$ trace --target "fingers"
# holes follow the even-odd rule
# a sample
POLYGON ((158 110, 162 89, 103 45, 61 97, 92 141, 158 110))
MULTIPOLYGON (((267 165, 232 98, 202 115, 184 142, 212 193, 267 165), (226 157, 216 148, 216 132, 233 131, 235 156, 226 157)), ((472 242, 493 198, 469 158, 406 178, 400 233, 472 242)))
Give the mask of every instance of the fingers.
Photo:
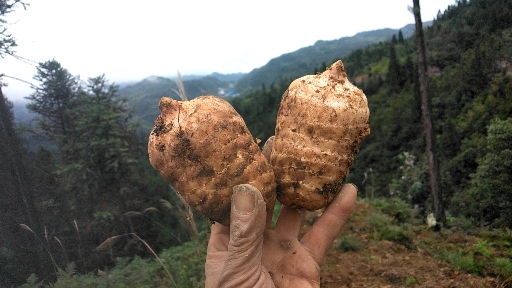
MULTIPOLYGON (((270 162, 270 158, 274 140, 275 136, 270 136, 272 137, 269 137, 262 148, 262 153, 269 162, 270 162)), ((274 207, 275 206, 271 203, 270 202, 272 209, 269 209, 269 211, 266 211, 271 213, 267 213, 267 219, 266 224, 267 222, 266 228, 271 230, 273 213, 272 212, 274 207)))
POLYGON ((263 237, 265 226, 266 207, 265 202, 259 190, 253 186, 248 184, 234 186, 233 191, 231 214, 230 235, 227 257, 224 265, 220 274, 219 282, 217 287, 254 287, 250 284, 257 282, 262 268, 261 264, 263 237))
POLYGON ((208 246, 208 253, 213 252, 211 253, 222 252, 227 251, 227 247, 229 242, 229 227, 223 225, 219 223, 215 222, 211 227, 211 232, 209 241, 208 246))
POLYGON ((272 149, 275 136, 271 136, 265 143, 262 149, 262 153, 269 162, 270 160, 270 158, 272 149))
POLYGON ((212 288, 217 287, 218 274, 219 276, 226 259, 229 240, 229 227, 223 225, 219 223, 214 223, 211 227, 211 233, 207 249, 207 256, 205 266, 205 276, 206 274, 205 287, 208 288, 212 288))
POLYGON ((283 205, 276 224, 275 231, 277 233, 288 238, 297 239, 301 225, 305 215, 305 209, 296 209, 283 205))
POLYGON ((321 265, 326 252, 342 229, 347 220, 350 215, 357 196, 357 188, 351 184, 345 184, 342 188, 339 194, 327 208, 324 212, 302 239, 301 242, 310 252, 317 263, 321 265))

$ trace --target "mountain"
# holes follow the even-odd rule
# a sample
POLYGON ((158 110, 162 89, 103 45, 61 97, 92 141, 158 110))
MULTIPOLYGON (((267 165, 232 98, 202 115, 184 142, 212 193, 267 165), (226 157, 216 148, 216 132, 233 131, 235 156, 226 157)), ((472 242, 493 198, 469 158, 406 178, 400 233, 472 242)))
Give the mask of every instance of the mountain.
MULTIPOLYGON (((242 93, 248 91, 261 88, 263 84, 268 86, 278 82, 282 79, 295 79, 304 75, 312 74, 324 64, 334 62, 334 60, 340 59, 357 49, 366 47, 370 45, 389 40, 401 30, 405 38, 412 36, 414 32, 414 24, 409 24, 400 29, 391 29, 387 28, 372 31, 362 32, 350 37, 343 37, 336 40, 327 41, 319 40, 314 45, 302 48, 293 52, 284 54, 276 58, 272 59, 264 66, 253 70, 238 81, 235 86, 235 90, 242 93)), ((424 26, 430 26, 432 22, 424 22, 424 26)))
POLYGON ((222 74, 215 72, 213 73, 207 76, 215 77, 221 81, 228 82, 235 82, 242 78, 247 74, 245 73, 240 73, 222 74))
MULTIPOLYGON (((171 78, 155 76, 150 76, 137 83, 121 88, 119 91, 120 96, 129 98, 128 105, 134 108, 134 116, 142 122, 142 130, 149 131, 152 126, 154 121, 159 114, 158 106, 159 100, 163 97, 169 97, 177 100, 181 100, 177 94, 178 89, 177 82, 171 78)), ((214 73, 206 76, 199 76, 195 75, 191 77, 183 76, 183 83, 187 97, 189 100, 201 95, 205 95, 209 94, 223 96, 231 89, 236 81, 245 75, 244 73, 226 74, 214 73)))
MULTIPOLYGON (((414 32, 414 25, 410 24, 398 30, 388 28, 358 33, 351 37, 345 37, 335 40, 327 41, 319 40, 313 46, 305 47, 270 60, 266 65, 255 69, 248 74, 240 73, 227 74, 213 73, 207 76, 191 75, 183 75, 183 83, 189 100, 201 95, 210 94, 221 96, 235 95, 261 88, 263 83, 269 87, 272 83, 276 83, 283 79, 294 79, 309 74, 313 74, 315 70, 328 63, 347 55, 353 51, 380 42, 389 40, 401 30, 404 37, 410 37, 414 32)), ((150 130, 153 122, 159 114, 158 105, 160 98, 164 96, 179 99, 176 91, 178 90, 175 77, 168 78, 155 76, 151 76, 135 84, 120 89, 120 95, 129 98, 129 105, 135 107, 134 115, 143 122, 143 130, 150 130)), ((432 22, 426 22, 424 26, 429 26, 432 22)))

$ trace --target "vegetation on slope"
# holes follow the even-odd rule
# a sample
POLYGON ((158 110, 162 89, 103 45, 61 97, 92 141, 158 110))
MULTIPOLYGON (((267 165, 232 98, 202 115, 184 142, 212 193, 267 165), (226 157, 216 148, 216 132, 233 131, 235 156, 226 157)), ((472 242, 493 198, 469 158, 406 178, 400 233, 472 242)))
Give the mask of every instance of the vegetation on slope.
MULTIPOLYGON (((147 135, 139 135, 126 99, 102 75, 80 83, 54 60, 40 64, 38 71, 39 90, 33 95, 31 107, 40 117, 30 127, 37 142, 43 136, 53 144, 52 149, 26 150, 17 133, 6 128, 14 126, 12 117, 2 117, 1 157, 8 165, 0 165, 1 212, 0 285, 9 286, 23 282, 33 272, 45 283, 70 280, 81 286, 78 274, 85 274, 100 287, 117 275, 128 278, 141 274, 153 286, 172 282, 160 263, 141 259, 154 257, 144 242, 164 259, 164 248, 178 246, 175 251, 187 251, 189 246, 179 247, 193 237, 185 224, 191 219, 197 219, 200 232, 208 227, 199 217, 183 218, 183 210, 172 190, 148 164, 145 143, 147 135), (106 250, 96 250, 106 239, 115 239, 106 250), (103 270, 111 277, 92 277, 103 270), (121 262, 118 257, 138 260, 121 262), (66 272, 58 272, 75 262, 66 272), (111 267, 120 262, 119 271, 111 267), (118 235, 136 235, 145 242, 133 237, 118 235)), ((400 213, 384 212, 387 216, 367 216, 363 225, 377 226, 366 231, 370 240, 398 243, 408 249, 421 249, 452 264, 457 269, 485 276, 510 277, 510 227, 512 223, 511 163, 512 123, 512 26, 510 1, 474 0, 460 1, 438 16, 426 34, 433 111, 442 175, 442 187, 447 205, 448 221, 440 233, 417 239, 424 229, 418 221, 402 222, 400 213), (438 241, 452 237, 446 231, 460 231, 462 241, 436 246, 438 241)), ((357 184, 361 195, 369 199, 382 197, 415 209, 418 219, 425 219, 431 209, 416 79, 414 39, 398 36, 341 57, 351 80, 364 90, 369 100, 371 134, 363 143, 348 180, 357 184)), ((264 142, 273 132, 276 114, 281 97, 292 79, 281 75, 260 89, 230 100, 244 118, 253 135, 264 142)), ((184 264, 175 271, 167 263, 182 261, 171 258, 163 262, 178 284, 178 274, 197 273, 204 262, 200 256, 185 256, 195 264, 184 264)), ((337 59, 329 59, 322 63, 318 61, 303 74, 314 73, 337 59)), ((345 235, 346 250, 361 249, 352 245, 349 236, 345 235)), ((10 103, 2 98, 2 111, 10 111, 10 103)), ((150 90, 135 93, 153 94, 150 90)))

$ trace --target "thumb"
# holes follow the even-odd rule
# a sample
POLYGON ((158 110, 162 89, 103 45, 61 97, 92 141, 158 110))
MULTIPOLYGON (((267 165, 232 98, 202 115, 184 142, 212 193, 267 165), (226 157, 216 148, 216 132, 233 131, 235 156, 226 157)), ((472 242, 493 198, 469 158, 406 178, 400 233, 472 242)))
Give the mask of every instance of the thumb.
POLYGON ((253 287, 258 280, 262 271, 261 259, 262 255, 263 235, 266 222, 266 215, 265 202, 259 190, 253 186, 248 184, 234 186, 233 191, 231 213, 230 236, 228 247, 228 255, 219 279, 219 287, 253 287))

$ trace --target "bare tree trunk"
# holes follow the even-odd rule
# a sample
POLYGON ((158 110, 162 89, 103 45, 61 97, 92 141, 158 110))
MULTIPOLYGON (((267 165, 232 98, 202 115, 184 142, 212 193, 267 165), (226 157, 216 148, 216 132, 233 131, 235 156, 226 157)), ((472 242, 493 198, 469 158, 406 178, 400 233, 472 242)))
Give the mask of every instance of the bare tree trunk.
POLYGON ((427 71, 425 46, 423 28, 421 17, 419 0, 413 0, 413 11, 415 18, 416 39, 418 59, 418 70, 421 101, 422 118, 424 125, 426 145, 426 151, 429 163, 430 179, 430 183, 433 202, 434 215, 437 222, 445 223, 445 215, 443 205, 442 191, 440 189, 440 177, 439 166, 436 151, 436 141, 435 134, 433 130, 433 121, 431 115, 431 103, 427 89, 428 85, 427 78, 427 71))

